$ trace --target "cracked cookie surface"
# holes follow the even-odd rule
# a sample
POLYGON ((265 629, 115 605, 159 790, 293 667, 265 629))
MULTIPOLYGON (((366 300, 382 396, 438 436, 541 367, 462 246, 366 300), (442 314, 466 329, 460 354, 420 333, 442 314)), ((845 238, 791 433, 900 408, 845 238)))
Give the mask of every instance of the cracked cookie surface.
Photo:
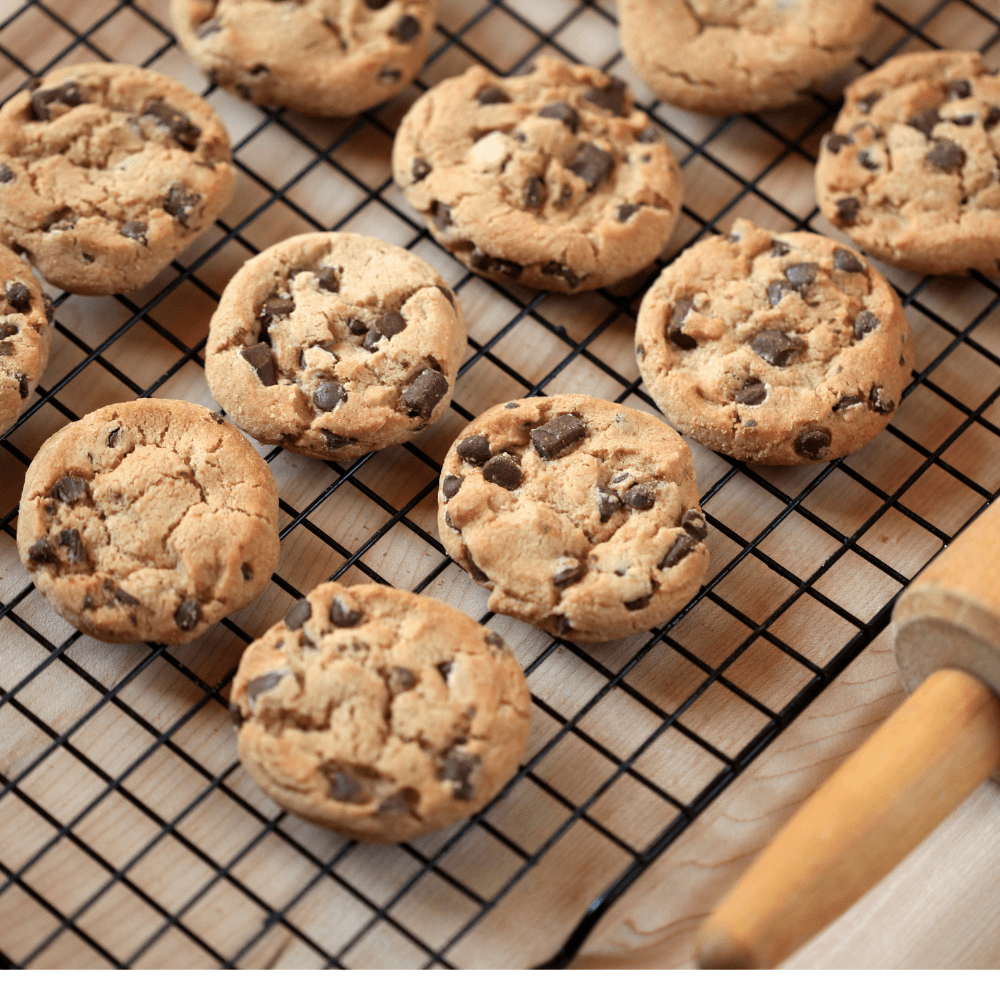
POLYGON ((437 272, 416 255, 374 238, 335 232, 291 237, 246 262, 228 284, 211 322, 206 354, 206 374, 211 392, 235 424, 258 440, 320 459, 346 460, 408 440, 445 414, 466 344, 464 317, 460 303, 437 272))
POLYGON ((210 105, 172 78, 132 65, 95 63, 60 68, 39 79, 37 88, 16 94, 0 110, 0 241, 23 251, 46 280, 67 291, 90 295, 121 293, 143 287, 182 250, 208 229, 229 201, 234 183, 229 141, 224 127, 210 105))
POLYGON ((712 449, 749 462, 790 465, 830 460, 856 451, 888 424, 909 381, 914 357, 913 336, 892 286, 862 256, 825 237, 801 232, 771 233, 738 219, 729 237, 714 236, 697 243, 666 268, 642 300, 636 327, 637 360, 644 380, 658 406, 680 431, 712 449))
POLYGON ((197 638, 212 624, 254 601, 267 585, 278 561, 277 490, 267 465, 240 434, 217 414, 198 405, 176 400, 145 399, 106 406, 63 428, 44 443, 27 471, 20 504, 17 537, 19 555, 34 582, 56 612, 87 635, 109 642, 160 642, 179 645, 197 638))
POLYGON ((28 405, 48 362, 52 335, 53 301, 43 291, 30 267, 9 249, 0 245, 0 435, 5 434, 28 405))
POLYGON ((515 400, 492 408, 471 422, 446 455, 439 486, 438 527, 446 552, 480 584, 490 589, 489 609, 529 622, 559 637, 590 642, 622 638, 663 624, 695 596, 708 568, 707 525, 701 511, 690 450, 677 433, 652 415, 581 394, 515 400))
POLYGON ((501 78, 478 66, 436 85, 413 105, 398 128, 393 148, 393 176, 410 203, 424 215, 434 237, 474 272, 566 294, 611 285, 644 269, 663 251, 673 230, 681 204, 681 177, 672 153, 646 115, 633 106, 631 93, 622 81, 589 67, 568 65, 550 57, 540 57, 525 75, 501 78))
POLYGON ((232 715, 238 730, 239 754, 248 772, 266 793, 286 809, 310 821, 363 840, 390 842, 408 840, 456 822, 482 809, 513 775, 526 748, 530 718, 530 696, 521 668, 500 637, 456 609, 428 597, 383 586, 326 583, 313 590, 245 651, 231 689, 232 715))
POLYGON ((901 55, 856 80, 845 90, 845 103, 831 133, 823 141, 815 175, 817 200, 825 216, 872 256, 921 273, 962 273, 973 267, 994 278, 1000 275, 1000 78, 985 66, 978 52, 941 52, 901 55))
POLYGON ((297 0, 291 3, 268 0, 171 0, 171 17, 180 42, 189 55, 200 63, 214 82, 257 104, 279 104, 304 114, 324 116, 349 116, 387 100, 402 91, 416 75, 423 62, 427 38, 433 26, 437 0, 297 0))
POLYGON ((778 108, 800 100, 856 57, 875 23, 872 0, 842 0, 836 4, 825 0, 619 0, 619 24, 624 52, 643 79, 662 100, 693 111, 722 114, 778 108))

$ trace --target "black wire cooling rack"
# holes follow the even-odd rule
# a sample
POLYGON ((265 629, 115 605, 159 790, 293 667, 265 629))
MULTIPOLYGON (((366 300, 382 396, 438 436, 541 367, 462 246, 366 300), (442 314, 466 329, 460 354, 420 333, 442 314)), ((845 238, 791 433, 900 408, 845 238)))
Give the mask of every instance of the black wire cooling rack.
MULTIPOLYGON (((235 199, 219 224, 146 290, 96 301, 58 294, 53 359, 30 407, 0 445, 0 964, 14 967, 421 967, 565 965, 614 901, 886 625, 894 594, 1000 490, 1000 335, 994 316, 999 286, 984 278, 926 279, 889 269, 918 337, 917 372, 892 427, 856 456, 804 470, 748 467, 693 446, 714 555, 709 580, 697 598, 664 628, 626 642, 577 647, 508 620, 493 619, 525 666, 533 692, 533 739, 525 765, 495 803, 464 825, 402 846, 358 846, 280 812, 253 787, 238 765, 225 710, 228 687, 241 651, 296 599, 322 579, 372 580, 432 593, 486 620, 484 595, 445 556, 434 529, 435 485, 443 453, 466 421, 492 404, 521 395, 577 390, 652 410, 632 358, 633 317, 652 273, 626 287, 570 299, 483 281, 440 250, 391 184, 388 156, 395 124, 419 91, 477 61, 506 74, 545 50, 623 75, 668 138, 686 174, 685 210, 669 256, 742 214, 774 229, 829 229, 815 207, 810 180, 817 144, 837 111, 835 95, 775 114, 709 119, 656 103, 621 56, 613 2, 442 0, 425 70, 403 98, 355 119, 326 123, 247 105, 209 85, 172 39, 166 0, 7 3, 0 3, 0 95, 6 97, 57 64, 107 58, 137 63, 174 75, 208 96, 228 123, 240 178, 235 199), (341 467, 262 448, 281 489, 283 561, 262 600, 186 647, 108 647, 82 636, 50 613, 16 560, 17 502, 29 458, 52 431, 101 404, 152 394, 210 403, 201 368, 208 318, 227 279, 245 258, 292 232, 341 227, 380 235, 423 255, 456 287, 470 320, 469 348, 449 417, 412 443, 341 467)), ((1000 3, 898 1, 879 5, 879 26, 854 74, 900 51, 937 47, 977 48, 1000 64, 1000 3)))

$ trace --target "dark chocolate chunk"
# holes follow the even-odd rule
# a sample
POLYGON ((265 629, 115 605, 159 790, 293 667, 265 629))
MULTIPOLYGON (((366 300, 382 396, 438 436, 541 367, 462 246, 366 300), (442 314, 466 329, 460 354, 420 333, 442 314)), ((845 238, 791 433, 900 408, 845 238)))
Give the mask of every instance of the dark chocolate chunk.
MULTIPOLYGON (((0 341, 2 341, 19 334, 20 330, 16 325, 9 323, 0 323, 0 341)), ((13 354, 13 347, 10 345, 4 345, 5 348, 10 346, 10 350, 5 350, 1 353, 5 356, 13 354)))
POLYGON ((387 6, 392 0, 364 0, 365 5, 372 10, 380 10, 387 6))
POLYGON ((907 124, 921 132, 929 138, 935 126, 942 120, 940 115, 936 109, 928 109, 918 114, 909 120, 907 124))
POLYGON ((347 321, 347 326, 350 333, 356 336, 362 336, 367 334, 369 328, 364 322, 357 318, 352 318, 347 321))
POLYGON ((122 225, 120 230, 121 234, 135 241, 140 242, 144 245, 148 245, 147 235, 148 229, 146 223, 136 220, 130 220, 122 225))
POLYGON ((969 112, 968 114, 960 115, 948 120, 955 125, 965 127, 972 125, 976 120, 976 116, 969 112))
POLYGON ((30 390, 30 383, 26 374, 22 373, 18 373, 13 377, 18 381, 19 389, 19 395, 21 399, 25 399, 28 397, 30 390))
POLYGON ((500 87, 493 85, 487 85, 480 89, 476 96, 476 99, 480 105, 490 105, 510 102, 510 98, 500 87))
POLYGON ((845 146, 853 144, 853 140, 850 136, 833 133, 826 138, 826 146, 829 151, 836 154, 845 146))
POLYGON ((864 310, 857 315, 854 328, 856 340, 861 340, 869 333, 875 330, 880 325, 879 320, 872 311, 864 310))
POLYGON ((864 263, 853 254, 845 249, 836 249, 833 257, 835 269, 851 273, 865 273, 866 269, 864 263))
POLYGON ((849 197, 837 201, 836 204, 838 215, 841 221, 846 224, 850 224, 854 222, 860 209, 860 202, 857 198, 849 197))
POLYGON ((650 593, 633 600, 623 602, 626 609, 630 611, 640 610, 648 606, 652 597, 652 593, 650 593))
POLYGON ((763 403, 767 396, 767 388, 765 384, 761 382, 750 382, 737 392, 734 397, 734 401, 745 406, 757 406, 763 403))
POLYGON ((576 582, 584 576, 586 572, 586 564, 577 563, 576 565, 563 568, 556 573, 553 578, 553 584, 560 588, 568 586, 576 582))
POLYGON ((404 787, 400 792, 388 796, 379 804, 378 813, 406 812, 412 812, 420 802, 420 793, 414 787, 404 787))
POLYGON ((770 364, 777 367, 785 367, 791 364, 796 354, 804 349, 806 345, 801 339, 788 337, 784 332, 777 330, 765 330, 755 336, 751 344, 752 349, 766 361, 770 364))
POLYGON ((832 439, 830 433, 824 429, 807 430, 797 438, 794 444, 794 448, 797 454, 810 460, 817 460, 821 458, 827 453, 832 439))
POLYGON ((240 354, 254 370, 263 386, 273 386, 277 384, 277 379, 273 356, 269 347, 263 342, 241 350, 240 354))
POLYGON ((887 396, 883 387, 879 386, 874 386, 870 393, 868 403, 869 407, 875 412, 883 415, 891 413, 895 410, 896 402, 887 396))
POLYGON ((89 495, 89 486, 84 479, 77 477, 66 477, 57 481, 52 488, 50 496, 67 504, 72 504, 89 495))
POLYGON ((682 516, 681 525, 696 541, 702 541, 707 537, 708 531, 707 523, 703 513, 699 510, 695 509, 690 509, 682 516))
POLYGON ((253 570, 251 564, 247 562, 241 563, 241 574, 244 580, 248 582, 253 580, 253 570))
POLYGON ((15 312, 25 314, 30 312, 31 295, 28 287, 22 283, 18 282, 13 282, 7 290, 7 299, 10 306, 15 312))
POLYGON ((766 294, 770 305, 773 307, 777 306, 785 295, 795 292, 797 289, 792 283, 784 279, 780 279, 770 283, 767 288, 766 294))
POLYGON ((614 116, 620 116, 624 114, 627 87, 624 81, 612 76, 609 83, 600 88, 590 88, 583 95, 586 101, 611 112, 614 116))
POLYGON ((872 92, 859 99, 858 106, 862 112, 867 114, 877 102, 881 99, 882 95, 880 92, 872 92))
POLYGON ((567 166, 569 170, 584 180, 589 191, 593 191, 611 175, 614 167, 614 158, 612 154, 591 143, 585 143, 579 150, 567 166))
POLYGON ((470 553, 466 550, 466 560, 469 565, 469 571, 474 580, 479 583, 489 583, 489 576, 480 568, 473 558, 470 553))
POLYGON ((459 456, 465 461, 475 465, 482 465, 489 460, 491 453, 489 441, 485 435, 469 435, 457 444, 456 449, 459 456))
POLYGON ((675 303, 667 328, 669 339, 678 347, 684 350, 690 350, 697 347, 697 341, 689 335, 684 333, 682 329, 688 315, 692 309, 694 304, 692 299, 686 298, 675 303))
POLYGON ((785 272, 786 277, 796 290, 800 292, 810 284, 814 282, 820 269, 816 263, 800 263, 788 267, 785 272))
POLYGON ((951 82, 948 91, 948 100, 964 99, 969 97, 973 91, 969 80, 965 79, 959 79, 951 82))
POLYGON ((564 414, 550 420, 545 424, 531 431, 530 437, 537 453, 548 462, 570 446, 586 436, 586 427, 580 419, 572 414, 564 414))
POLYGON ((561 122, 575 135, 579 126, 579 115, 576 110, 569 105, 563 102, 559 102, 542 108, 538 113, 539 117, 554 119, 561 122))
POLYGON ((0 184, 4 184, 8 183, 14 179, 15 175, 9 165, 5 164, 0 164, 0 184))
POLYGON ((190 121, 188 116, 163 101, 149 101, 145 107, 142 114, 151 116, 183 146, 192 151, 196 146, 202 130, 190 121))
POLYGON ((569 268, 560 263, 555 261, 545 263, 540 272, 546 276, 555 276, 566 282, 567 286, 571 289, 575 289, 580 283, 581 277, 569 268))
POLYGON ((448 752, 438 773, 439 779, 444 782, 451 782, 454 786, 452 792, 454 798, 465 801, 475 798, 475 790, 469 779, 479 759, 455 748, 448 752))
POLYGON ((230 703, 228 707, 229 718, 233 726, 238 730, 242 725, 244 721, 241 710, 236 703, 230 703))
POLYGON ((966 155, 961 146, 949 140, 937 140, 927 154, 926 159, 928 163, 946 172, 955 172, 961 169, 966 161, 966 155))
POLYGON ((315 271, 317 278, 317 284, 319 288, 325 291, 333 293, 339 292, 340 286, 340 280, 338 271, 336 268, 328 266, 322 266, 315 271))
POLYGON ((623 502, 628 506, 636 510, 647 510, 652 508, 655 503, 655 493, 648 485, 642 484, 631 487, 622 497, 623 502))
POLYGON ((289 629, 296 630, 301 628, 311 615, 311 605, 307 598, 303 598, 292 605, 284 617, 284 623, 289 629))
POLYGON ((866 149, 859 153, 857 158, 860 165, 866 169, 873 172, 878 170, 880 167, 879 163, 873 158, 870 151, 866 149))
POLYGON ((684 533, 677 537, 658 564, 657 568, 661 570, 675 567, 694 549, 697 543, 690 534, 684 533))
POLYGON ((503 649, 505 646, 505 642, 501 636, 494 632, 490 631, 487 635, 485 640, 487 645, 491 646, 498 649, 503 649))
POLYGON ((413 159, 411 166, 411 174, 414 182, 419 182, 428 176, 432 171, 432 167, 427 161, 418 157, 413 159))
POLYGON ((53 300, 47 293, 43 292, 43 304, 47 321, 49 324, 53 321, 55 313, 55 306, 53 300))
POLYGON ((186 226, 191 215, 193 209, 201 199, 201 195, 189 189, 182 184, 176 183, 171 185, 163 205, 164 210, 169 214, 177 219, 182 225, 186 226))
POLYGON ((639 210, 640 206, 636 204, 630 204, 626 203, 618 206, 616 214, 617 220, 622 223, 627 222, 627 220, 639 210))
POLYGON ((54 547, 47 538, 42 538, 31 545, 28 550, 28 555, 29 561, 36 563, 50 563, 57 562, 58 558, 54 547))
POLYGON ((520 276, 523 269, 521 265, 515 262, 494 257, 485 254, 477 249, 473 249, 470 260, 470 266, 474 269, 488 272, 493 271, 498 271, 504 276, 515 280, 520 276))
POLYGON ((487 481, 510 491, 516 490, 520 486, 522 479, 522 473, 516 458, 506 453, 501 453, 491 458, 483 467, 483 478, 487 481))
POLYGON ((73 229, 77 220, 75 212, 67 206, 65 206, 50 213, 42 222, 40 226, 43 230, 51 232, 60 231, 65 231, 73 229))
POLYGON ((421 31, 420 23, 416 18, 411 15, 403 15, 398 19, 388 33, 402 43, 407 43, 412 41, 417 38, 421 31))
POLYGON ((518 404, 512 401, 511 402, 505 403, 504 406, 505 409, 514 409, 518 408, 518 404))
POLYGON ((787 255, 791 250, 790 245, 782 241, 776 240, 772 240, 771 247, 771 257, 781 257, 787 255))
POLYGON ((402 691, 412 690, 417 685, 417 680, 414 674, 408 669, 404 667, 393 667, 391 674, 391 681, 392 685, 402 691))
POLYGON ((293 299, 275 295, 268 297, 261 308, 260 315, 262 331, 266 332, 273 322, 283 319, 294 311, 295 304, 293 299))
POLYGON ((340 595, 337 595, 332 603, 329 616, 331 623, 338 627, 346 628, 355 626, 362 620, 362 612, 349 607, 340 595))
POLYGON ((191 598, 186 600, 180 604, 174 615, 177 626, 183 631, 192 631, 201 620, 201 604, 195 599, 191 598))
POLYGON ((449 661, 436 664, 436 668, 439 672, 446 683, 455 666, 454 661, 449 661))
POLYGON ((446 502, 456 495, 460 488, 464 478, 450 474, 446 474, 442 482, 441 489, 446 502))
POLYGON ((601 522, 603 523, 609 520, 621 507, 621 501, 615 493, 602 487, 597 487, 598 504, 601 522))
POLYGON ((195 34, 198 39, 206 38, 210 35, 221 31, 223 26, 221 18, 215 17, 202 22, 195 30, 195 34))
POLYGON ((313 402, 316 408, 323 411, 332 411, 339 405, 345 402, 348 397, 342 384, 336 381, 324 381, 318 385, 313 394, 313 402))
POLYGON ((131 594, 120 587, 116 587, 114 591, 114 599, 119 603, 126 606, 138 606, 140 602, 131 594))
POLYGON ((436 286, 440 291, 442 295, 446 298, 451 306, 454 307, 455 303, 455 298, 451 289, 444 286, 436 286))
POLYGON ((114 427, 109 433, 107 439, 107 447, 112 448, 116 447, 119 441, 121 434, 121 427, 114 427))
POLYGON ((660 138, 659 130, 654 126, 650 125, 645 127, 637 134, 636 138, 640 143, 649 144, 658 142, 660 138))
POLYGON ((996 106, 991 106, 987 112, 983 122, 984 129, 989 130, 993 129, 1000 121, 1000 107, 996 106))
POLYGON ((325 428, 321 428, 324 440, 324 444, 327 449, 333 451, 339 450, 349 445, 355 443, 353 439, 343 437, 325 428))
POLYGON ((58 87, 45 89, 36 89, 33 93, 31 99, 31 108, 36 119, 42 121, 50 121, 51 113, 50 105, 57 103, 70 107, 75 107, 85 102, 77 82, 69 81, 58 87))
POLYGON ((445 230, 452 226, 453 222, 449 206, 439 201, 433 201, 431 207, 431 214, 434 222, 438 229, 445 230))
POLYGON ((68 560, 70 564, 74 564, 81 563, 86 561, 86 553, 81 536, 76 529, 70 528, 61 530, 57 540, 58 545, 68 549, 68 560))
POLYGON ((540 177, 536 176, 532 176, 527 179, 524 188, 524 203, 526 208, 537 208, 541 206, 545 200, 546 190, 546 186, 540 177))
POLYGON ((288 671, 271 671, 249 681, 246 688, 246 694, 249 705, 250 711, 254 711, 257 698, 262 694, 276 687, 285 677, 289 676, 288 671))
POLYGON ((358 780, 344 771, 337 769, 332 765, 324 765, 321 769, 329 782, 328 797, 334 801, 360 804, 368 801, 361 784, 358 780))
POLYGON ((833 407, 833 412, 838 412, 864 403, 863 397, 859 395, 849 395, 841 398, 833 407))
POLYGON ((427 419, 440 401, 447 394, 449 386, 445 376, 431 368, 426 368, 402 391, 400 399, 403 405, 408 408, 411 416, 418 416, 427 419))

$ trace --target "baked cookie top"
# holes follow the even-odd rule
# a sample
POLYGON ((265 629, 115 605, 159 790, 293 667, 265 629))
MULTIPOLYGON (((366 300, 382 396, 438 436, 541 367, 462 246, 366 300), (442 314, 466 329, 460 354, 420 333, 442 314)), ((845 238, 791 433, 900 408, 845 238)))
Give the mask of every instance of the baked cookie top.
POLYGON ((438 526, 447 553, 490 591, 489 609, 524 620, 560 637, 591 642, 620 638, 663 624, 696 594, 708 568, 707 526, 701 511, 690 450, 677 433, 655 417, 630 408, 582 395, 560 395, 516 400, 493 408, 472 421, 447 454, 440 479, 438 526))
POLYGON ((401 122, 393 147, 393 176, 412 205, 426 217, 434 237, 472 269, 482 274, 555 291, 578 292, 612 284, 648 266, 667 244, 681 204, 681 177, 672 153, 644 113, 635 108, 625 83, 592 67, 570 65, 542 56, 525 75, 502 78, 477 65, 436 85, 416 102, 401 122))
POLYGON ((306 819, 362 840, 405 841, 451 824, 483 808, 514 773, 527 744, 531 700, 521 668, 500 637, 457 610, 428 597, 376 585, 343 586, 329 583, 318 586, 245 651, 231 689, 232 711, 238 731, 240 757, 251 776, 280 805, 306 819))
POLYGON ((35 584, 56 611, 84 633, 109 642, 189 643, 215 622, 254 601, 265 588, 278 561, 277 490, 267 465, 235 429, 205 407, 177 400, 143 399, 104 407, 63 428, 45 442, 28 468, 20 504, 17 535, 19 555, 35 584))
POLYGON ((51 338, 51 324, 54 314, 53 301, 42 289, 30 267, 9 249, 0 245, 0 436, 10 428, 25 408, 48 362, 51 338))
POLYGON ((293 3, 270 0, 171 0, 171 19, 183 48, 204 67, 213 81, 258 104, 278 104, 309 115, 349 115, 383 102, 401 91, 414 78, 423 61, 427 38, 433 27, 437 0, 297 0, 293 3))
POLYGON ((39 79, 35 88, 18 93, 0 108, 0 242, 23 249, 45 279, 60 288, 81 294, 104 295, 137 289, 150 281, 179 251, 208 229, 229 201, 234 182, 228 134, 210 105, 172 78, 135 66, 92 62, 60 68, 39 79))
POLYGON ((872 0, 700 0, 619 0, 619 23, 624 51, 639 73, 661 99, 690 110, 713 113, 728 113, 780 107, 799 101, 832 74, 853 61, 875 24, 872 0))
POLYGON ((823 236, 801 232, 771 233, 739 219, 728 237, 714 236, 697 243, 666 268, 642 301, 636 327, 637 361, 649 391, 665 415, 684 433, 716 451, 764 464, 797 464, 834 459, 858 449, 888 424, 909 379, 913 363, 913 337, 898 299, 888 282, 860 255, 823 236))
POLYGON ((227 285, 211 323, 206 353, 206 373, 210 389, 235 424, 259 440, 322 459, 344 460, 408 440, 442 416, 448 405, 466 343, 464 316, 459 302, 436 271, 416 255, 373 238, 347 233, 322 233, 291 237, 247 261, 227 285))
POLYGON ((845 103, 832 132, 823 142, 815 176, 818 202, 825 216, 872 256, 923 273, 962 273, 972 267, 997 277, 1000 254, 1000 128, 1000 78, 985 66, 978 52, 942 52, 901 55, 854 81, 845 91, 845 103))

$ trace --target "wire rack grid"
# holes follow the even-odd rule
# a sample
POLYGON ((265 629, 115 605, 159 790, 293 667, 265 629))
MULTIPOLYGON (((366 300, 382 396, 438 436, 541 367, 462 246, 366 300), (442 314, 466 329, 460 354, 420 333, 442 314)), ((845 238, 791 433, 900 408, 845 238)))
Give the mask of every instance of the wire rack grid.
MULTIPOLYGON (((523 767, 491 806, 459 827, 391 848, 355 844, 280 812, 240 769, 226 711, 228 687, 242 650, 308 589, 327 578, 386 583, 432 594, 487 622, 485 594, 446 558, 435 531, 436 482, 444 452, 469 419, 502 400, 538 393, 585 392, 654 412, 631 355, 634 317, 651 272, 625 286, 568 299, 474 277, 437 246, 391 182, 388 160, 395 124, 419 92, 475 62, 508 74, 544 51, 623 75, 664 132, 684 170, 687 194, 682 220, 664 261, 741 215, 773 228, 832 232, 816 210, 810 180, 818 144, 836 112, 836 88, 786 112, 719 119, 689 114, 656 102, 622 57, 611 0, 443 0, 425 69, 401 99, 352 120, 320 121, 248 105, 209 84, 175 45, 165 0, 0 3, 0 96, 6 97, 55 65, 103 58, 136 63, 173 75, 208 97, 230 128, 239 178, 235 199, 218 224, 145 290, 95 301, 58 293, 53 359, 31 405, 0 443, 0 965, 19 967, 435 967, 565 965, 612 903, 886 625, 893 596, 1000 490, 1000 337, 994 317, 999 287, 982 276, 934 280, 887 268, 918 337, 917 370, 892 427, 855 456, 812 468, 750 467, 693 446, 713 553, 709 577, 698 597, 664 628, 621 642, 589 646, 562 642, 508 619, 492 619, 525 667, 533 692, 533 736, 523 767), (212 404, 204 382, 202 356, 209 317, 227 280, 248 256, 293 233, 338 228, 378 235, 426 257, 457 289, 470 322, 469 346, 450 413, 411 444, 340 466, 261 447, 281 491, 282 562, 263 598, 187 647, 104 646, 54 616, 21 569, 14 544, 18 499, 29 458, 55 429, 100 405, 151 394, 212 404)), ((850 77, 900 51, 973 46, 1000 66, 1000 2, 896 0, 878 5, 879 26, 850 77)))

